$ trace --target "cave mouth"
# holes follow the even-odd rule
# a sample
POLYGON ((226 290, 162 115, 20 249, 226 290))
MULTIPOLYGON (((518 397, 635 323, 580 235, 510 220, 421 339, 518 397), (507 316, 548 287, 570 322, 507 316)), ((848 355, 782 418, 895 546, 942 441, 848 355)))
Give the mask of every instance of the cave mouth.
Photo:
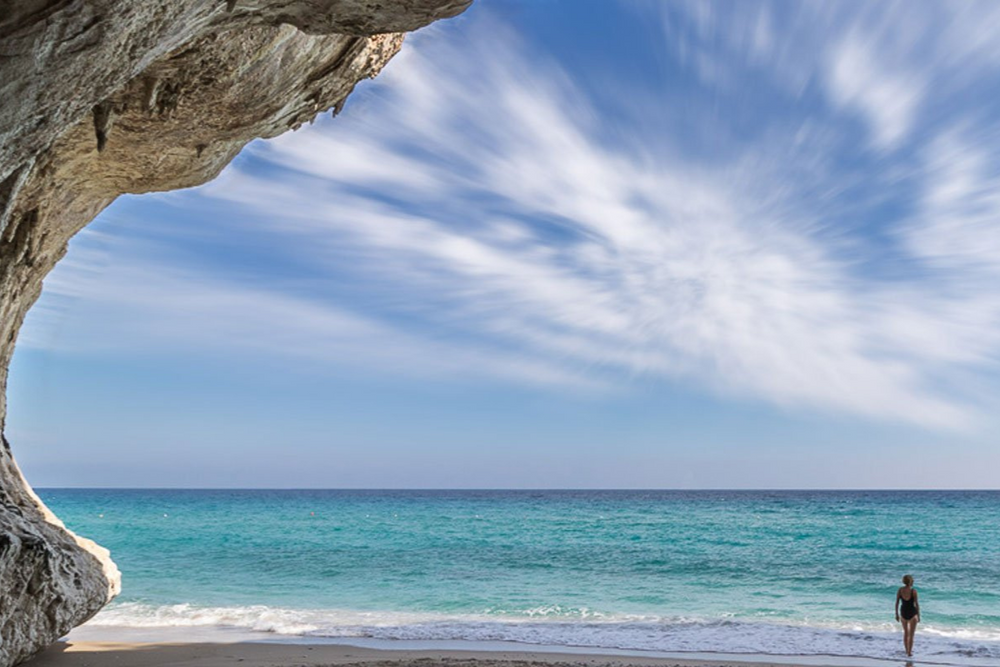
MULTIPOLYGON (((20 326, 41 292, 43 280, 65 253, 70 239, 119 195, 186 188, 214 178, 248 141, 295 129, 324 111, 339 110, 357 82, 375 76, 400 47, 404 33, 463 12, 469 0, 365 3, 336 0, 278 2, 122 2, 99 0, 85 4, 38 0, 9 6, 0 23, 0 97, 6 101, 0 111, 0 309, 0 433, 6 425, 8 374, 20 326)), ((5 533, 0 548, 0 578, 4 603, 0 609, 0 667, 20 663, 92 616, 120 590, 119 574, 105 549, 68 531, 36 496, 18 468, 5 434, 0 452, 0 525, 5 533)))

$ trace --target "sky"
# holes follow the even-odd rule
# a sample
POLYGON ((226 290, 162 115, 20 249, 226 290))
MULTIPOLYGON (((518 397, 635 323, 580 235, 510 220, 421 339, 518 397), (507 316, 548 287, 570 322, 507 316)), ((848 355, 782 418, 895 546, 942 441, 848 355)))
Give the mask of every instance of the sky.
POLYGON ((252 142, 215 182, 180 192, 120 198, 74 239, 21 332, 10 376, 8 434, 26 476, 37 486, 488 488, 1000 488, 1000 125, 1000 4, 989 2, 526 2, 478 0, 467 13, 416 32, 378 78, 358 86, 342 113, 272 140, 252 142))

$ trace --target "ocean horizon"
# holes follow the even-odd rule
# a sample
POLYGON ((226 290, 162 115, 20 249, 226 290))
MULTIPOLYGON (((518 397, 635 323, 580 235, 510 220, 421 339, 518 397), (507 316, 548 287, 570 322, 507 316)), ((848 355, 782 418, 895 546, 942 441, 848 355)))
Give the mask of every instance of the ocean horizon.
POLYGON ((87 632, 143 631, 242 632, 268 640, 499 642, 613 651, 901 658, 903 645, 893 615, 894 594, 903 573, 914 573, 924 610, 915 649, 916 660, 957 665, 991 665, 1000 660, 1000 533, 996 523, 1000 490, 790 490, 66 489, 42 488, 38 495, 75 531, 108 547, 123 573, 123 594, 84 626, 87 632))
POLYGON ((81 491, 162 492, 316 492, 403 493, 407 492, 422 493, 601 493, 619 494, 640 493, 690 493, 694 494, 731 493, 800 493, 807 494, 842 493, 864 493, 881 494, 904 493, 918 494, 925 493, 988 493, 1000 494, 1000 487, 967 488, 947 487, 934 488, 844 487, 805 488, 789 487, 634 487, 483 487, 478 486, 460 487, 387 486, 383 487, 353 486, 273 486, 269 487, 253 486, 40 486, 33 489, 37 494, 81 491))

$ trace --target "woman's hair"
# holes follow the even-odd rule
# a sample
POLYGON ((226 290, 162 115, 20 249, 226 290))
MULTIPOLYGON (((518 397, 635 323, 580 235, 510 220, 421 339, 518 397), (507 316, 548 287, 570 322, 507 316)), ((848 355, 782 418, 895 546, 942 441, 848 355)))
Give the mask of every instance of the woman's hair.
POLYGON ((905 585, 909 586, 913 586, 914 579, 912 575, 908 574, 907 574, 903 576, 902 581, 905 585))

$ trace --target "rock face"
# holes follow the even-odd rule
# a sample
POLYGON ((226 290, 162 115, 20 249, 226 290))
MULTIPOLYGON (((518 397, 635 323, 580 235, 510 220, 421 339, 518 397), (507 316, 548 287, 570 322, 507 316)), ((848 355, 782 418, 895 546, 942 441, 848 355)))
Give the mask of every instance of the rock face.
MULTIPOLYGON (((65 253, 68 240, 120 194, 159 191, 197 185, 214 177, 253 138, 275 136, 332 108, 336 114, 358 81, 375 76, 400 47, 404 32, 464 11, 470 0, 0 0, 0 434, 4 424, 6 379, 18 329, 41 290, 43 278, 65 253)), ((94 614, 119 591, 120 575, 105 549, 66 530, 29 488, 3 439, 0 448, 0 667, 19 663, 94 614)))

